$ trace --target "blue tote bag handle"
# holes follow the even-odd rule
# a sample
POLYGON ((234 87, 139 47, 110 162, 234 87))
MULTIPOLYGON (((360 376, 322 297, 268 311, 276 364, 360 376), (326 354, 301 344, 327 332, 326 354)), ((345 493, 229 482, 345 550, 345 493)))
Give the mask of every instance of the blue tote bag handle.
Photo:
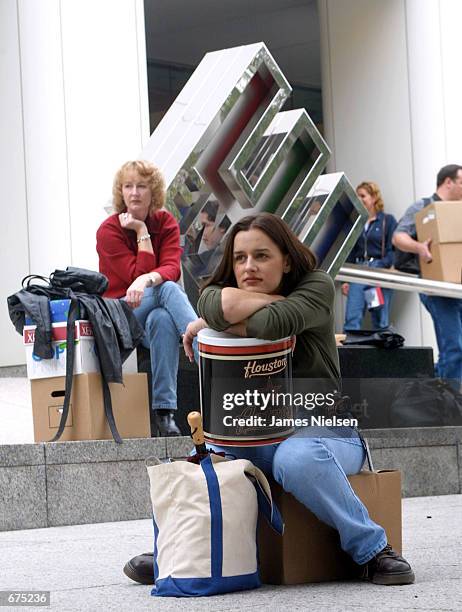
POLYGON ((284 524, 279 510, 273 501, 269 484, 263 472, 255 466, 252 466, 252 470, 245 470, 246 475, 253 483, 256 490, 259 510, 271 526, 279 535, 283 535, 284 529, 284 524))

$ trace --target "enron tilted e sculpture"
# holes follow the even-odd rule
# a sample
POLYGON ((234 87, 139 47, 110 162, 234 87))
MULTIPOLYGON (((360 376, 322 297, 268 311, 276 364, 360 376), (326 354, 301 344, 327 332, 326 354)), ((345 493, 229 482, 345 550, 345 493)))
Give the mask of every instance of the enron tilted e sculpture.
POLYGON ((280 111, 292 89, 263 42, 207 53, 151 136, 139 157, 150 160, 162 170, 167 184, 167 207, 178 220, 184 249, 182 257, 184 285, 190 299, 195 305, 201 280, 211 274, 221 257, 224 237, 232 224, 249 213, 266 211, 278 214, 315 253, 320 267, 335 277, 363 228, 368 214, 343 172, 321 175, 330 157, 330 150, 305 110, 280 111))

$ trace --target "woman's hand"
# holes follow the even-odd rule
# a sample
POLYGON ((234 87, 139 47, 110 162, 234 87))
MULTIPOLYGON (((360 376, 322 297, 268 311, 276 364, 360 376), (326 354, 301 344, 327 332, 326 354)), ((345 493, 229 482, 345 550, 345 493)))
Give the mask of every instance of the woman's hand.
POLYGON ((349 284, 347 283, 342 283, 341 287, 341 291, 344 296, 348 296, 349 288, 349 284))
POLYGON ((197 335, 199 331, 209 326, 202 318, 199 318, 189 323, 183 336, 183 345, 186 356, 189 358, 190 362, 194 362, 194 352, 192 346, 193 340, 197 335))
POLYGON ((125 298, 130 307, 135 308, 139 306, 143 297, 144 291, 146 287, 151 286, 152 282, 151 278, 149 274, 142 274, 134 280, 127 290, 125 298))
POLYGON ((132 230, 138 233, 147 233, 147 229, 144 221, 139 220, 134 218, 131 213, 125 212, 119 214, 119 222, 122 228, 132 230))

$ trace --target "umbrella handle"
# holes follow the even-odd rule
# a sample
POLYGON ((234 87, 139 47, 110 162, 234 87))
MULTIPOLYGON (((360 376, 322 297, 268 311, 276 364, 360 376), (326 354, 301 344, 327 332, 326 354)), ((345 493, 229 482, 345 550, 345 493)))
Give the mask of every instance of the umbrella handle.
POLYGON ((207 455, 208 451, 205 442, 204 434, 203 430, 202 417, 200 413, 196 411, 188 413, 187 420, 191 429, 191 437, 194 443, 196 452, 199 456, 207 455))
POLYGON ((191 436, 193 441, 196 446, 200 446, 205 443, 204 434, 203 430, 202 417, 200 413, 196 411, 188 413, 187 420, 189 425, 191 429, 191 436))

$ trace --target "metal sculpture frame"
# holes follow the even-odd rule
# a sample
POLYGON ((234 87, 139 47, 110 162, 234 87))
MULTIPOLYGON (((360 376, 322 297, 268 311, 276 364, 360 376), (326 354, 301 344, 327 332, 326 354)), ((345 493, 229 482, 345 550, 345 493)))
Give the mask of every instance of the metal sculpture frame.
POLYGON ((163 171, 167 186, 167 209, 178 219, 183 249, 182 262, 184 285, 192 304, 196 303, 200 285, 213 271, 221 258, 224 238, 232 224, 249 213, 266 211, 278 214, 317 255, 319 267, 335 277, 360 233, 368 215, 344 173, 322 175, 330 157, 330 150, 316 127, 304 109, 281 111, 292 90, 264 43, 249 45, 207 53, 154 132, 139 158, 151 160, 163 171))

